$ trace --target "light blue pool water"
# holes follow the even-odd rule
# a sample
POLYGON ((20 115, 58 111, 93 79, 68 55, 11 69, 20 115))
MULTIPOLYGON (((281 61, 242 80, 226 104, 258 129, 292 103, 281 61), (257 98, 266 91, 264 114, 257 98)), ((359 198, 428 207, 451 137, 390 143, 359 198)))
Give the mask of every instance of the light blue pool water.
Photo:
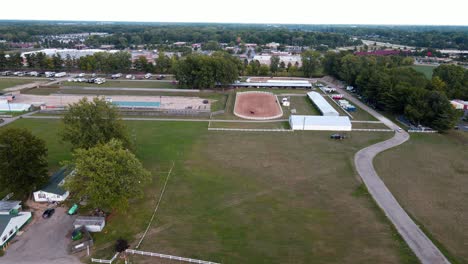
POLYGON ((156 107, 160 107, 160 102, 138 102, 120 101, 114 101, 113 104, 118 106, 121 107, 145 107, 149 108, 156 107))

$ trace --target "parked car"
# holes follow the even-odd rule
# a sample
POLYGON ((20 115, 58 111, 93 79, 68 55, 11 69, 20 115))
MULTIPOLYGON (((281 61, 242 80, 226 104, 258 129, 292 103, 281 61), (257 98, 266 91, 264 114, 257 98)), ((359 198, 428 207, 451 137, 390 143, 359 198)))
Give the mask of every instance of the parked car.
POLYGON ((56 209, 50 208, 48 209, 46 209, 42 215, 42 216, 44 219, 49 218, 54 214, 55 210, 56 209))
POLYGON ((68 210, 68 214, 71 215, 72 215, 76 214, 78 209, 78 205, 76 204, 75 204, 68 210))
POLYGON ((80 229, 80 228, 76 229, 72 232, 72 240, 75 241, 82 239, 83 235, 83 234, 80 229))

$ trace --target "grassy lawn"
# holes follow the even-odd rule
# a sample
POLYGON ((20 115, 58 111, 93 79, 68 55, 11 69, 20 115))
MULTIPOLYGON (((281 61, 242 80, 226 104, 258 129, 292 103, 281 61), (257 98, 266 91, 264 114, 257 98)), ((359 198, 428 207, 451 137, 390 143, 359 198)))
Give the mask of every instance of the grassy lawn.
MULTIPOLYGON (((320 113, 316 107, 315 107, 307 96, 300 96, 302 97, 296 96, 291 96, 290 99, 291 105, 288 109, 296 109, 296 114, 301 115, 320 115, 320 113)), ((278 98, 281 100, 282 96, 278 98)))
POLYGON ((468 211, 466 207, 468 203, 468 149, 468 132, 453 132, 446 134, 411 134, 411 140, 396 148, 387 151, 377 156, 374 162, 379 174, 404 208, 412 215, 415 220, 421 224, 428 230, 432 237, 443 245, 446 251, 453 255, 452 263, 468 263, 467 243, 468 239, 468 211))
POLYGON ((421 65, 414 65, 410 67, 412 68, 419 72, 423 73, 426 77, 428 79, 432 79, 433 71, 437 66, 421 65))
POLYGON ((177 88, 177 85, 173 85, 171 81, 123 81, 113 80, 109 80, 105 83, 100 85, 87 83, 71 82, 66 81, 61 83, 61 85, 66 86, 89 87, 94 87, 103 88, 107 87, 128 88, 173 88, 173 89, 177 88))
MULTIPOLYGON (((328 132, 260 133, 246 133, 207 131, 205 123, 127 121, 127 125, 137 144, 136 149, 137 155, 154 176, 153 183, 147 186, 144 199, 131 201, 131 205, 127 212, 116 212, 107 223, 104 233, 94 234, 96 247, 95 256, 109 258, 114 239, 122 237, 135 243, 143 232, 150 217, 171 164, 176 163, 154 223, 140 249, 225 263, 416 263, 416 259, 401 242, 389 223, 368 197, 355 194, 362 188, 352 165, 354 153, 363 147, 388 138, 386 133, 357 133, 343 141, 330 140, 328 132)), ((9 126, 29 128, 38 136, 46 140, 49 147, 49 161, 52 168, 57 168, 60 160, 69 158, 69 146, 58 141, 59 122, 55 120, 40 120, 22 119, 9 126)), ((142 263, 154 263, 155 258, 142 258, 142 263)))
POLYGON ((387 126, 382 123, 354 123, 353 121, 352 126, 352 128, 355 129, 389 129, 387 126))
POLYGON ((4 89, 13 87, 13 86, 30 83, 31 83, 38 80, 34 79, 23 79, 5 78, 0 78, 0 91, 4 89))

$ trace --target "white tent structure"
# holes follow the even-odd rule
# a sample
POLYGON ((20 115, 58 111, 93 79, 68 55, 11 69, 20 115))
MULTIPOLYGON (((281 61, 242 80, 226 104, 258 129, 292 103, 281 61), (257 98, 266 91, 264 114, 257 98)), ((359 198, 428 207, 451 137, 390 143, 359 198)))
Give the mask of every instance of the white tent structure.
POLYGON ((295 115, 290 115, 289 122, 292 130, 307 130, 330 131, 351 131, 352 127, 350 120, 347 116, 317 116, 295 115))
POLYGON ((18 112, 29 111, 31 108, 31 104, 10 103, 7 102, 0 102, 0 111, 5 112, 5 111, 12 112, 18 112))
POLYGON ((308 92, 307 94, 309 98, 317 107, 324 117, 325 116, 339 116, 339 114, 335 109, 335 108, 328 103, 326 99, 322 97, 319 93, 315 92, 308 92))

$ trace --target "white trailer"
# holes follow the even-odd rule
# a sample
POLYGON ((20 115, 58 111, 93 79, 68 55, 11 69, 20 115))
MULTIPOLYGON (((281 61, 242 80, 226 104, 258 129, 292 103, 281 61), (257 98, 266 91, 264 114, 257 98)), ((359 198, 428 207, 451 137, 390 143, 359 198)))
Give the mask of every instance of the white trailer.
POLYGON ((105 218, 103 217, 89 216, 78 216, 74 222, 73 224, 75 228, 75 229, 84 226, 88 232, 101 232, 105 226, 105 218))
POLYGON ((45 77, 47 78, 54 77, 55 76, 55 72, 45 72, 45 77))
POLYGON ((28 74, 32 77, 37 77, 39 75, 37 71, 32 71, 28 74))
POLYGON ((66 76, 68 74, 65 72, 58 72, 60 73, 56 73, 55 76, 56 77, 58 78, 66 76))

